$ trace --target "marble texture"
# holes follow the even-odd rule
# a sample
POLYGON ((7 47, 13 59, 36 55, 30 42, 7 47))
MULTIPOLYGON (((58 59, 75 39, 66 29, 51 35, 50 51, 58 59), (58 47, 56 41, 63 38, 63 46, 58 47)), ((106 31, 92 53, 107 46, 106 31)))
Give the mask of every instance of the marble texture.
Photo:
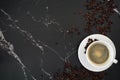
MULTIPOLYGON (((75 0, 77 1, 71 0, 11 0, 13 1, 5 0, 1 0, 0 3, 0 80, 52 80, 53 78, 54 73, 63 68, 64 63, 67 59, 69 61, 74 65, 81 66, 77 56, 77 52, 78 46, 82 39, 89 35, 90 34, 83 32, 85 22, 81 16, 77 16, 73 15, 74 12, 85 9, 83 5, 84 1, 85 0, 75 0), (76 24, 76 26, 79 30, 80 31, 80 35, 75 34, 77 33, 68 34, 68 31, 72 24, 76 24)), ((119 46, 120 48, 120 39, 116 35, 120 34, 120 26, 119 28, 120 23, 120 19, 118 18, 119 14, 120 6, 118 5, 118 9, 113 10, 117 13, 111 18, 114 22, 112 30, 113 31, 106 36, 108 36, 114 41, 117 49, 117 57, 118 61, 120 58, 120 54, 119 56, 120 51, 119 46)), ((119 80, 119 70, 118 72, 120 66, 119 63, 118 64, 113 66, 109 69, 107 70, 108 74, 108 75, 105 80, 113 80, 115 77, 115 80, 119 80)), ((118 4, 120 4, 120 0, 116 0, 117 5, 118 4)))

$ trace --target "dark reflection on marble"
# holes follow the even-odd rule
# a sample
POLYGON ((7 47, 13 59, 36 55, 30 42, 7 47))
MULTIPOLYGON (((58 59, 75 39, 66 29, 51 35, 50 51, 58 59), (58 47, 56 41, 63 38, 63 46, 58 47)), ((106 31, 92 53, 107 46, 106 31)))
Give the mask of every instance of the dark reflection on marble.
MULTIPOLYGON (((58 71, 59 69, 63 69, 65 59, 70 61, 72 65, 81 66, 77 56, 77 49, 79 44, 82 40, 84 38, 90 34, 93 34, 91 33, 86 33, 84 32, 84 28, 85 22, 82 16, 78 16, 74 15, 73 16, 74 12, 81 10, 85 11, 84 2, 86 0, 32 0, 1 0, 0 3, 0 38, 0 70, 0 80, 48 80, 53 79, 53 77, 54 73, 58 71), (73 31, 69 32, 70 28, 74 25, 72 24, 75 24, 75 29, 73 30, 77 31, 77 33, 73 31)), ((120 20, 118 17, 119 14, 116 13, 112 18, 114 22, 112 29, 112 32, 108 35, 114 42, 116 46, 117 50, 117 57, 118 61, 120 59, 119 55, 120 51, 119 46, 120 48, 120 39, 116 35, 120 34, 120 29, 119 24, 120 26, 120 20)), ((117 65, 113 65, 110 69, 107 70, 108 74, 109 75, 105 77, 105 80, 119 80, 119 63, 117 65)), ((120 0, 116 0, 117 5, 118 4, 120 4, 120 0)), ((118 5, 118 10, 120 10, 120 6, 118 5)))

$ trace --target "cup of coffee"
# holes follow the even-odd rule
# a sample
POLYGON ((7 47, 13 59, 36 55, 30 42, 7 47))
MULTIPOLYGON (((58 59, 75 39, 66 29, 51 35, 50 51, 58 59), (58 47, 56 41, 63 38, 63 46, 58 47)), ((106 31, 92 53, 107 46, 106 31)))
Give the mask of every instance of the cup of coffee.
POLYGON ((107 69, 114 63, 116 64, 118 62, 115 58, 116 54, 114 51, 113 47, 108 43, 104 41, 96 41, 92 43, 91 43, 88 47, 86 51, 86 56, 87 60, 91 66, 92 65, 94 67, 99 69, 100 68, 101 69, 102 67, 102 70, 106 70, 107 69))

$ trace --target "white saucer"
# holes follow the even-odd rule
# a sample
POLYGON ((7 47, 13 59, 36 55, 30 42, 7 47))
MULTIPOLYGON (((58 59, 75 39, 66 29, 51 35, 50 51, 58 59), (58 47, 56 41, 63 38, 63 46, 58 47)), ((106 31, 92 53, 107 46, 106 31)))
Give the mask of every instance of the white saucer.
POLYGON ((99 34, 93 34, 88 36, 80 43, 78 51, 78 57, 82 65, 87 69, 91 71, 96 72, 104 71, 106 69, 102 68, 95 68, 94 66, 90 65, 88 61, 87 60, 85 52, 85 47, 87 43, 89 38, 92 39, 97 39, 99 41, 104 41, 110 44, 113 48, 115 55, 116 57, 116 49, 114 43, 107 37, 103 35, 99 34))

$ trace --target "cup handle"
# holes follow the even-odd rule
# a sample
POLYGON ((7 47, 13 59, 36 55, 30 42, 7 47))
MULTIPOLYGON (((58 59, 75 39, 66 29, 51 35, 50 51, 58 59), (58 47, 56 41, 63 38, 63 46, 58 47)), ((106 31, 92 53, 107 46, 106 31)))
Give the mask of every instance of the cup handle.
POLYGON ((117 61, 119 60, 115 59, 114 58, 113 63, 117 64, 119 62, 117 61))

